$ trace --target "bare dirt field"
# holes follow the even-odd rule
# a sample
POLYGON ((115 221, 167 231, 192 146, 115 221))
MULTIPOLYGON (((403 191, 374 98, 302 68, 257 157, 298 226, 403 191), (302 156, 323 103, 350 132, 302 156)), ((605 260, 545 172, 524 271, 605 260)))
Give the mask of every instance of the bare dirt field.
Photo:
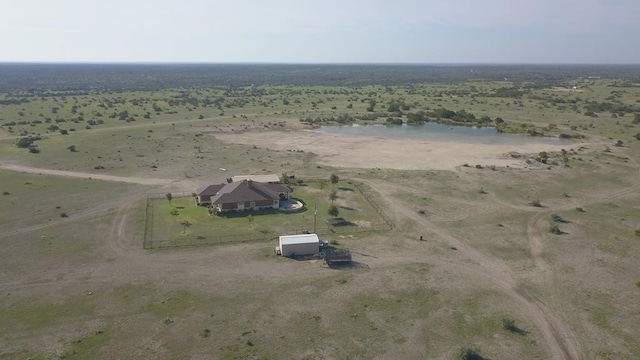
POLYGON ((542 151, 559 151, 563 148, 567 149, 573 146, 532 143, 517 145, 497 145, 444 141, 432 141, 405 139, 374 138, 363 136, 351 136, 324 134, 312 131, 282 132, 273 131, 269 132, 220 133, 215 135, 216 138, 225 142, 242 144, 283 151, 299 151, 310 152, 317 155, 316 162, 326 165, 349 168, 379 168, 409 170, 422 170, 426 169, 443 170, 451 170, 464 164, 473 165, 492 165, 504 167, 524 167, 523 159, 512 158, 508 153, 536 154, 542 151))

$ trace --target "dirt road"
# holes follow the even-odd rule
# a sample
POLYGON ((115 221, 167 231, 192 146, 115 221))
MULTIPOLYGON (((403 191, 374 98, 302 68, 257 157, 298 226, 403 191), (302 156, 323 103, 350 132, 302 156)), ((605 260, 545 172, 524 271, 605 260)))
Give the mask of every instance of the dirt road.
MULTIPOLYGON (((573 341, 574 335, 564 324, 559 321, 560 317, 542 301, 531 294, 527 290, 518 280, 517 275, 505 264, 496 258, 492 258, 478 251, 452 236, 409 208, 401 201, 389 195, 400 190, 397 186, 380 181, 359 179, 378 193, 384 201, 384 208, 398 221, 410 219, 417 224, 417 232, 428 233, 430 238, 436 239, 456 248, 462 254, 470 260, 463 263, 449 263, 441 260, 437 261, 438 265, 449 268, 458 273, 462 267, 469 274, 486 283, 487 287, 498 289, 508 296, 520 310, 520 313, 527 317, 538 329, 545 339, 549 353, 553 359, 571 360, 580 359, 577 346, 573 341)), ((539 276, 544 275, 546 268, 536 270, 539 276)))
POLYGON ((167 185, 172 184, 173 180, 135 177, 128 177, 100 174, 96 174, 80 172, 57 170, 31 167, 22 165, 5 163, 0 163, 0 169, 25 173, 48 175, 99 180, 119 182, 147 185, 167 185))

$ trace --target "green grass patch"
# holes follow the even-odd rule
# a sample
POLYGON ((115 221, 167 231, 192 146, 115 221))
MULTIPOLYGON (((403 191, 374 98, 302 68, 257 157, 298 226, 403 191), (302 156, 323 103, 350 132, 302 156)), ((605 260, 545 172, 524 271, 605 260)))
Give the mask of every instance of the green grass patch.
POLYGON ((109 334, 101 330, 98 330, 84 337, 77 339, 70 343, 65 351, 60 357, 62 359, 93 359, 101 357, 99 351, 102 346, 109 340, 109 334))
POLYGON ((276 238, 280 235, 300 233, 304 231, 313 232, 315 223, 316 233, 323 235, 338 235, 384 229, 386 225, 384 221, 355 185, 346 181, 341 181, 333 187, 329 185, 324 186, 319 182, 311 182, 302 186, 294 186, 292 196, 306 204, 306 211, 294 213, 285 213, 274 210, 251 211, 218 215, 210 215, 207 208, 197 206, 193 197, 173 198, 170 204, 166 198, 150 198, 152 216, 148 219, 151 231, 152 247, 191 246, 211 244, 220 244, 253 241, 266 241, 276 238), (327 214, 331 203, 328 197, 331 190, 336 190, 338 197, 334 202, 340 211, 339 216, 345 219, 347 224, 332 226, 326 220, 332 218, 327 214), (180 224, 186 220, 191 224, 188 228, 180 224), (317 209, 317 216, 313 215, 317 209))

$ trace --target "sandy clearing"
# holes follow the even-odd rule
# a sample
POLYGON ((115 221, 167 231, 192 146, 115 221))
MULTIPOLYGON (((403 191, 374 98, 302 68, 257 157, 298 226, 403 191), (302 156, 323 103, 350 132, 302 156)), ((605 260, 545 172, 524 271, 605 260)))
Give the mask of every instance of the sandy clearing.
POLYGON ((524 167, 523 158, 511 158, 507 153, 516 152, 523 154, 536 154, 542 151, 559 151, 563 148, 567 149, 571 146, 539 143, 532 143, 517 145, 476 144, 450 141, 433 141, 406 139, 394 139, 374 137, 323 134, 311 131, 298 131, 292 132, 272 131, 270 132, 250 132, 231 134, 214 134, 216 138, 224 142, 253 145, 263 148, 285 151, 301 151, 314 153, 318 156, 316 162, 325 165, 349 168, 382 168, 404 170, 451 170, 464 164, 475 165, 492 165, 504 167, 524 167))
POLYGON ((168 185, 173 182, 172 180, 135 177, 127 177, 79 172, 48 169, 32 167, 14 164, 0 163, 0 169, 25 173, 60 176, 78 178, 91 179, 138 184, 145 185, 168 185))

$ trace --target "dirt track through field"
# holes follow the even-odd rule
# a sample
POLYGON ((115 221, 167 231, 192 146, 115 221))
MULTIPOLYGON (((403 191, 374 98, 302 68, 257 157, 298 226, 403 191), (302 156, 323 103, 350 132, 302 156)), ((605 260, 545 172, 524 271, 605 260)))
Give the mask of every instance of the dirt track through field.
POLYGON ((110 175, 86 173, 82 172, 69 171, 48 169, 32 167, 14 164, 0 163, 0 169, 25 173, 46 175, 50 175, 68 177, 100 180, 118 182, 130 183, 144 185, 170 185, 173 181, 165 179, 144 178, 138 177, 127 177, 110 175))
MULTIPOLYGON (((446 242, 449 246, 453 246, 471 260, 463 266, 473 268, 471 273, 483 274, 489 278, 490 284, 486 285, 499 289, 513 300, 522 314, 528 317, 530 321, 534 323, 545 339, 551 358, 556 359, 570 360, 579 359, 577 347, 573 341, 574 337, 570 330, 557 319, 561 318, 557 316, 542 301, 531 294, 520 284, 512 270, 497 259, 490 258, 448 234, 404 205, 401 201, 388 195, 399 190, 396 186, 379 181, 367 180, 360 180, 367 184, 379 194, 385 203, 385 208, 399 221, 403 219, 411 219, 417 224, 419 228, 436 236, 432 237, 446 242)), ((440 266, 450 266, 446 262, 438 261, 440 266)))

